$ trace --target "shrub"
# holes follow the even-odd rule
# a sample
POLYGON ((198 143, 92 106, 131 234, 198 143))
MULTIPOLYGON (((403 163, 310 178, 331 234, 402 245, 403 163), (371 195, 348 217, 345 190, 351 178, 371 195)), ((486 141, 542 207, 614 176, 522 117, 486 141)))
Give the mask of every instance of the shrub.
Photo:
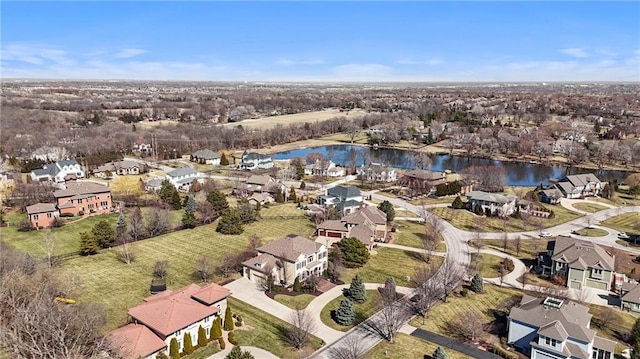
POLYGON ((470 288, 473 292, 478 293, 484 292, 483 281, 483 279, 479 273, 476 273, 472 279, 470 286, 470 288))
POLYGON ((517 355, 513 353, 511 353, 498 346, 492 345, 489 349, 490 352, 498 355, 503 358, 510 359, 518 359, 517 355))
POLYGON ((463 207, 463 203, 460 197, 461 196, 457 196, 452 203, 452 208, 457 209, 461 209, 463 207))
POLYGON ((170 344, 170 355, 171 359, 179 359, 180 357, 177 340, 175 337, 171 339, 170 344))
POLYGON ((32 230, 31 223, 29 220, 25 219, 18 222, 16 225, 18 229, 18 231, 25 232, 30 231, 32 230))
POLYGON ((293 291, 296 292, 300 292, 301 290, 301 284, 299 278, 300 277, 296 277, 293 286, 293 291))
POLYGON ((199 326, 198 331, 198 346, 201 347, 205 347, 207 344, 207 337, 205 329, 201 326, 199 326))
POLYGON ((468 290, 465 288, 464 287, 461 291, 461 295, 464 297, 467 297, 468 295, 468 290))
POLYGON ((220 338, 222 338, 222 333, 221 318, 217 317, 214 321, 211 329, 210 336, 212 340, 216 340, 220 338))
POLYGON ((230 306, 227 305, 224 322, 224 330, 228 331, 232 331, 234 329, 234 325, 232 313, 230 306))
POLYGON ((447 359, 447 355, 445 351, 439 346, 434 352, 432 356, 432 359, 447 359))
POLYGON ((344 265, 348 267, 360 267, 366 264, 369 259, 370 255, 368 248, 359 239, 352 237, 344 238, 339 242, 340 244, 341 258, 344 265))
POLYGON ((235 339, 234 333, 232 330, 228 335, 228 341, 232 344, 237 346, 238 344, 238 343, 235 339))
POLYGON ((184 345, 183 353, 188 355, 189 354, 193 353, 194 350, 191 336, 189 332, 186 332, 184 335, 183 339, 184 345))
POLYGON ((223 338, 221 336, 219 339, 218 337, 218 342, 221 350, 224 350, 226 348, 226 344, 223 338))
POLYGON ((514 264, 512 260, 508 258, 505 258, 502 263, 503 267, 508 271, 510 271, 510 272, 514 270, 514 264))

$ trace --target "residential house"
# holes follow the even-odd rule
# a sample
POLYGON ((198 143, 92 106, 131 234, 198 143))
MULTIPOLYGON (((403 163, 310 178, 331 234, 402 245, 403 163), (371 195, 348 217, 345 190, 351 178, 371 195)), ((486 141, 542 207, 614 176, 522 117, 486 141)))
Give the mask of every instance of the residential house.
POLYGON ((67 214, 72 215, 96 214, 109 213, 113 211, 113 207, 110 187, 91 182, 73 182, 67 184, 67 188, 62 190, 54 191, 53 195, 56 200, 58 209, 61 215, 67 214))
POLYGON ((220 165, 221 157, 218 153, 208 149, 199 150, 191 154, 190 161, 202 164, 220 165))
POLYGON ((32 228, 47 228, 53 226, 54 222, 61 215, 55 204, 51 203, 38 203, 27 207, 26 208, 27 215, 32 228))
POLYGON ((354 186, 344 186, 340 185, 326 190, 325 195, 317 196, 316 203, 325 206, 323 207, 333 206, 343 215, 345 215, 353 212, 362 206, 364 199, 359 189, 354 186))
POLYGON ((129 160, 124 160, 120 161, 116 161, 105 164, 98 167, 93 171, 93 176, 101 178, 106 178, 107 171, 111 172, 112 175, 118 175, 122 176, 127 175, 137 175, 143 172, 138 162, 129 160))
POLYGON ((640 284, 636 283, 625 282, 620 286, 621 308, 623 310, 629 311, 631 312, 640 313, 640 284))
POLYGON ((4 170, 0 170, 0 182, 7 183, 14 183, 14 178, 13 174, 8 172, 4 170))
POLYGON ((167 344, 146 326, 141 324, 130 323, 109 333, 107 339, 110 344, 118 353, 124 359, 155 359, 160 352, 167 353, 167 344))
POLYGON ((160 178, 152 178, 144 182, 144 187, 145 191, 152 192, 156 192, 160 191, 164 179, 160 178))
POLYGON ((411 191, 421 193, 428 193, 436 186, 442 184, 447 183, 446 174, 445 172, 436 172, 416 169, 405 172, 398 181, 401 186, 409 188, 411 191))
POLYGON ((345 168, 337 166, 334 162, 330 160, 326 161, 317 160, 314 164, 307 165, 304 169, 304 174, 310 176, 337 177, 341 177, 345 175, 345 168))
POLYGON ((514 213, 516 209, 516 202, 517 198, 514 196, 510 196, 499 194, 480 191, 474 191, 467 193, 467 199, 471 207, 471 210, 475 212, 481 209, 485 214, 487 211, 493 215, 504 217, 508 216, 514 213))
MULTIPOLYGON (((203 327, 209 337, 214 320, 225 312, 227 305, 227 297, 232 294, 229 290, 215 283, 211 283, 203 287, 193 284, 175 291, 167 290, 144 299, 144 303, 130 309, 128 313, 134 325, 144 325, 166 345, 162 349, 159 341, 151 340, 147 331, 136 329, 137 333, 144 334, 145 338, 136 337, 132 335, 126 336, 132 340, 126 343, 128 348, 145 347, 145 354, 137 353, 141 356, 147 354, 145 358, 159 351, 165 351, 170 347, 170 343, 173 338, 177 339, 179 352, 184 350, 184 333, 190 333, 194 346, 197 340, 199 327, 203 327)), ((123 335, 136 333, 130 326, 127 330, 122 328, 115 331, 115 335, 123 335)), ((136 358, 135 353, 128 358, 136 358)))
POLYGON ((395 169, 391 167, 383 165, 382 163, 377 163, 373 162, 368 165, 363 165, 357 169, 357 174, 360 179, 364 181, 371 182, 395 182, 397 179, 397 173, 395 169))
POLYGON ((75 159, 69 160, 68 159, 44 165, 42 169, 36 169, 31 172, 31 179, 34 181, 46 181, 50 182, 63 183, 68 180, 73 180, 85 177, 85 173, 80 164, 75 159))
POLYGON ((199 172, 192 168, 188 167, 182 167, 166 173, 166 179, 170 181, 179 191, 188 191, 191 184, 196 180, 201 183, 205 182, 204 181, 205 175, 199 172))
POLYGON ((255 204, 259 203, 262 205, 275 202, 275 200, 271 194, 264 192, 254 192, 248 200, 254 203, 255 204))
POLYGON ((562 193, 565 198, 582 198, 592 196, 598 196, 603 187, 602 183, 592 172, 587 174, 571 175, 566 176, 556 183, 556 188, 562 193))
POLYGON ((132 150, 135 154, 136 153, 143 155, 150 155, 153 151, 152 145, 149 143, 147 143, 143 137, 138 137, 135 141, 134 146, 133 144, 132 150))
POLYGON ((274 193, 278 191, 281 191, 285 188, 283 184, 272 177, 267 175, 251 175, 245 182, 237 184, 234 189, 234 193, 241 196, 248 196, 249 194, 260 193, 274 193))
POLYGON ((541 202, 551 204, 559 204, 562 197, 563 198, 564 197, 561 191, 556 188, 550 188, 552 189, 548 189, 542 190, 538 192, 538 196, 541 202))
POLYGON ((572 302, 549 297, 545 298, 537 298, 525 294, 518 305, 512 308, 508 317, 508 334, 507 341, 519 350, 533 359, 572 359, 576 358, 587 359, 613 359, 615 350, 616 342, 597 336, 596 332, 590 328, 591 316, 588 307, 572 302))
POLYGON ((585 287, 595 288, 603 290, 611 290, 613 278, 615 257, 600 246, 592 242, 574 238, 558 237, 556 240, 548 242, 546 255, 548 258, 544 260, 543 273, 548 273, 552 276, 557 275, 562 277, 566 282, 566 286, 575 289, 581 289, 585 287))
POLYGON ((385 241, 387 234, 387 227, 386 214, 374 206, 367 206, 357 211, 347 215, 338 220, 327 220, 319 224, 316 231, 317 237, 315 242, 324 243, 328 247, 344 238, 354 237, 360 240, 370 251, 373 247, 374 242, 379 241, 385 241))
POLYGON ((259 255, 242 263, 243 271, 243 275, 253 282, 260 284, 264 282, 270 270, 276 283, 287 284, 292 283, 296 277, 303 281, 312 276, 321 276, 323 271, 327 268, 328 259, 326 246, 303 237, 292 235, 288 236, 269 243, 261 247, 257 248, 259 255))
POLYGON ((242 155, 241 162, 239 167, 242 169, 252 170, 257 169, 271 169, 274 165, 271 155, 268 155, 256 153, 248 153, 246 150, 242 155))

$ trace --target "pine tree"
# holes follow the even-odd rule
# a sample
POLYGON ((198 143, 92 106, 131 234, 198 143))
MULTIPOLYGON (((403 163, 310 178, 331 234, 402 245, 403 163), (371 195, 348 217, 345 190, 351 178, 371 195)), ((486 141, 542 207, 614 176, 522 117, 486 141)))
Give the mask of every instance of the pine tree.
POLYGON ((125 217, 123 213, 120 213, 120 214, 117 221, 115 231, 116 235, 116 239, 122 239, 125 234, 126 234, 127 230, 127 222, 125 217))
POLYGON ((195 228, 197 223, 197 220, 195 216, 195 212, 186 210, 185 211, 182 218, 182 227, 185 229, 195 228))
POLYGON ((463 207, 463 203, 460 197, 461 196, 457 196, 452 203, 452 208, 457 209, 461 209, 463 207))
POLYGON ((223 152, 221 156, 220 163, 220 164, 224 166, 228 166, 229 165, 229 161, 225 153, 223 152))
POLYGON ((301 292, 301 284, 298 276, 296 276, 293 286, 293 291, 296 292, 301 292))
POLYGON ((211 204, 213 208, 216 212, 221 213, 228 208, 229 208, 229 205, 227 200, 224 194, 217 190, 215 190, 210 192, 207 196, 206 200, 211 204))
POLYGON ((211 330, 210 336, 211 340, 217 340, 217 339, 222 337, 222 332, 221 317, 218 316, 214 321, 211 330))
POLYGON ((355 317, 356 313, 354 308, 353 303, 349 298, 345 298, 340 301, 339 306, 335 313, 335 321, 339 324, 345 326, 351 325, 355 321, 355 317))
POLYGON ((181 209, 182 205, 179 194, 176 188, 170 181, 165 179, 161 184, 161 188, 159 192, 159 195, 162 201, 168 204, 175 210, 181 209))
POLYGON ((300 186, 299 188, 303 190, 306 188, 306 183, 303 181, 301 181, 300 186))
POLYGON ((244 230, 242 223, 242 219, 238 210, 234 208, 229 208, 224 210, 216 228, 216 231, 223 234, 228 234, 237 235, 241 234, 244 230))
MULTIPOLYGON (((640 318, 637 318, 631 330, 630 337, 631 335, 631 341, 635 343, 636 343, 640 342, 640 318)), ((640 356, 640 353, 638 353, 639 354, 640 356)))
POLYGON ((479 273, 476 273, 472 279, 470 286, 470 290, 471 290, 476 293, 480 293, 484 291, 483 284, 483 279, 479 273))
POLYGON ((170 358, 173 359, 180 359, 180 354, 179 352, 177 339, 175 337, 171 339, 170 344, 170 358))
POLYGON ((640 359, 640 340, 636 340, 636 341, 633 345, 631 352, 630 359, 640 359))
POLYGON ((94 237, 90 233, 84 232, 80 232, 80 251, 81 255, 93 255, 99 252, 99 247, 94 237))
POLYGON ((438 347, 434 352, 432 356, 433 359, 447 359, 447 355, 445 351, 441 348, 443 347, 438 347))
POLYGON ((199 326, 198 331, 198 346, 201 347, 205 347, 207 344, 207 338, 205 329, 201 326, 199 326))
POLYGON ((226 355, 225 359, 255 359, 255 357, 248 351, 242 351, 242 349, 238 346, 234 346, 227 356, 226 355))
POLYGON ((378 205, 377 208, 386 214, 386 216, 387 222, 391 222, 394 220, 395 216, 395 211, 394 207, 389 201, 385 200, 378 205))
POLYGON ((197 203, 194 197, 195 196, 189 195, 185 197, 184 203, 184 207, 185 211, 195 212, 197 208, 197 203))
POLYGON ((116 238, 116 233, 113 227, 105 220, 101 220, 100 222, 96 223, 92 229, 92 236, 97 244, 102 248, 106 248, 111 246, 115 242, 116 238))
POLYGON ((188 355, 189 354, 193 353, 193 345, 191 336, 189 332, 185 332, 183 339, 184 345, 184 347, 183 352, 188 355))
POLYGON ((292 185, 290 189, 289 200, 292 202, 297 202, 297 196, 295 190, 293 186, 292 185))
POLYGON ((228 304, 225 312, 224 327, 224 328, 226 331, 230 331, 234 330, 234 324, 233 319, 232 312, 229 305, 228 304))
POLYGON ((349 296, 354 302, 361 303, 367 300, 367 296, 365 287, 363 282, 359 274, 356 274, 352 280, 348 292, 349 296))
POLYGON ((278 190, 276 194, 276 198, 275 199, 277 203, 284 203, 284 195, 282 191, 280 190, 278 190))

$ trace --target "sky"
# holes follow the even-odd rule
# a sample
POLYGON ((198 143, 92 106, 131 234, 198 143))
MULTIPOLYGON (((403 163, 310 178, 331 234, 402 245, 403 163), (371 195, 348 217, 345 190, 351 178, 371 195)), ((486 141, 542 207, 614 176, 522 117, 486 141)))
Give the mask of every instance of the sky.
POLYGON ((467 82, 640 81, 640 2, 552 1, 544 2, 504 1, 494 2, 472 1, 459 2, 413 1, 346 2, 342 1, 249 2, 99 1, 49 2, 1 1, 0 78, 93 79, 320 82, 467 82))

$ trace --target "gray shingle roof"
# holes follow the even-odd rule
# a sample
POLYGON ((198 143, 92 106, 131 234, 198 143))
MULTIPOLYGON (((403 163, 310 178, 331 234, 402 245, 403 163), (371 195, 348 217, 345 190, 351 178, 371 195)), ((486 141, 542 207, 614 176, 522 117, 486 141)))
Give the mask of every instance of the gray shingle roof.
POLYGON ((110 192, 110 188, 106 186, 99 184, 91 182, 76 182, 74 183, 69 183, 66 189, 52 192, 55 198, 70 197, 80 195, 101 193, 110 192))
POLYGON ((278 259, 269 254, 263 253, 257 256, 243 262, 242 265, 249 267, 253 270, 256 270, 260 272, 265 273, 267 268, 275 268, 278 264, 278 259), (260 266, 256 266, 257 263, 260 266))
POLYGON ((562 181, 566 180, 567 181, 571 183, 575 186, 580 186, 585 185, 589 183, 597 183, 601 181, 592 173, 587 173, 589 174, 570 175, 566 176, 562 181))
POLYGON ((51 203, 39 203, 29 206, 26 207, 27 214, 45 213, 50 212, 55 212, 56 208, 55 204, 51 203))
MULTIPOLYGON (((622 301, 640 304, 640 285, 635 285, 631 290, 622 297, 622 301)), ((628 284, 624 282, 623 287, 624 289, 624 284, 628 284)))
POLYGON ((484 192, 482 191, 472 191, 467 194, 467 199, 477 200, 495 203, 507 203, 516 199, 512 196, 506 196, 501 194, 484 192))
POLYGON ((344 199, 350 197, 354 197, 362 195, 361 194, 361 190, 354 186, 337 186, 327 190, 327 195, 339 198, 343 198, 344 199))
POLYGON ((176 169, 167 173, 167 176, 172 177, 176 177, 187 176, 192 175, 197 173, 197 171, 192 168, 188 167, 183 167, 176 169))
POLYGON ((194 152, 192 155, 195 158, 204 159, 206 160, 222 158, 221 157, 218 153, 208 149, 202 149, 204 150, 199 150, 194 152))
POLYGON ((301 254, 308 255, 316 252, 322 245, 306 238, 299 236, 289 236, 287 237, 281 238, 258 248, 258 252, 267 253, 279 258, 283 258, 289 261, 294 262, 301 254))
POLYGON ((568 263, 573 268, 585 269, 585 265, 590 268, 598 268, 613 271, 614 267, 614 257, 602 248, 592 242, 574 238, 559 237, 555 241, 551 241, 549 245, 553 247, 552 260, 568 263))

